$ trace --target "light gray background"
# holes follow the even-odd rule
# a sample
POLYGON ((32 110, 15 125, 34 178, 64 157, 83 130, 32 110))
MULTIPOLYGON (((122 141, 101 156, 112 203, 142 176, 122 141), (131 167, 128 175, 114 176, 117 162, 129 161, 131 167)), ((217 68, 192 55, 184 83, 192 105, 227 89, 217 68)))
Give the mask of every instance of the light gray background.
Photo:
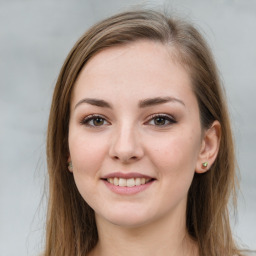
MULTIPOLYGON (((80 35, 90 26, 101 19, 135 4, 145 3, 145 1, 97 0, 72 1, 62 0, 0 0, 0 157, 0 256, 10 256, 37 255, 43 245, 43 240, 46 200, 42 198, 46 173, 45 152, 45 144, 47 121, 53 88, 61 66, 68 52, 80 35)), ((201 0, 159 1, 147 1, 149 7, 164 6, 178 14, 195 22, 202 29, 214 52, 226 89, 235 134, 238 157, 241 173, 241 185, 242 193, 239 198, 238 220, 234 232, 240 241, 252 248, 256 248, 256 171, 255 167, 256 151, 256 120, 256 4, 255 0, 217 0, 209 1, 201 0)))

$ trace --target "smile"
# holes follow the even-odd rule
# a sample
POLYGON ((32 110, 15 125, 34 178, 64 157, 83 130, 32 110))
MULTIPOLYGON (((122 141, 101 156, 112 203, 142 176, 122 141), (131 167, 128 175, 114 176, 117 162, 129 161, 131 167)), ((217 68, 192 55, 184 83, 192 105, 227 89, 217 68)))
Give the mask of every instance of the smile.
POLYGON ((117 194, 124 195, 133 195, 141 192, 148 189, 156 180, 156 179, 150 176, 143 174, 134 172, 130 173, 115 172, 106 175, 101 178, 101 179, 109 189, 113 192, 117 194))
POLYGON ((108 182, 116 186, 125 187, 131 187, 143 185, 151 181, 153 179, 147 178, 130 178, 128 179, 115 177, 113 178, 108 178, 107 181, 108 182))

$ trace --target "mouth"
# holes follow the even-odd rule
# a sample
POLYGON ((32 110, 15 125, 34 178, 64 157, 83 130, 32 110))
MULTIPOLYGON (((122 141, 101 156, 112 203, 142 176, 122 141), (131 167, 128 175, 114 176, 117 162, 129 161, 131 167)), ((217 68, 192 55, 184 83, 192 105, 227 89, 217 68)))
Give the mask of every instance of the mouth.
POLYGON ((128 173, 114 172, 116 173, 111 173, 107 175, 102 177, 101 179, 107 186, 110 190, 119 194, 134 194, 142 191, 152 186, 150 185, 153 184, 156 179, 147 175, 142 174, 133 172, 134 173, 128 173))
POLYGON ((126 179, 127 178, 112 177, 114 178, 108 178, 104 179, 104 180, 113 185, 123 187, 132 187, 144 185, 154 180, 153 178, 143 178, 145 177, 140 178, 138 177, 134 178, 130 178, 126 179))

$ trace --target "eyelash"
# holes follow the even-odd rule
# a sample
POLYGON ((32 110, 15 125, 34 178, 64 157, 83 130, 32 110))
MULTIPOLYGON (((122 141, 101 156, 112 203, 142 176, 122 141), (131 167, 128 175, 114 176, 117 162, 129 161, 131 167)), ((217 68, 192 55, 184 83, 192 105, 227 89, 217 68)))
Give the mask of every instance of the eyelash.
POLYGON ((105 123, 106 119, 103 116, 94 114, 92 115, 90 115, 83 119, 82 119, 80 123, 83 125, 93 128, 97 128, 101 126, 103 125, 98 126, 90 124, 88 123, 90 122, 97 119, 97 118, 102 119, 105 123))
POLYGON ((154 126, 164 127, 169 126, 178 122, 174 119, 175 118, 167 114, 154 114, 150 116, 149 119, 150 120, 146 122, 149 123, 149 121, 154 121, 157 118, 162 118, 169 122, 168 124, 161 125, 151 124, 154 126))
MULTIPOLYGON (((145 124, 150 123, 150 121, 153 121, 157 118, 162 118, 170 123, 162 125, 150 124, 150 125, 154 126, 165 127, 169 126, 178 122, 171 116, 167 114, 154 114, 149 117, 149 121, 145 122, 147 123, 145 124)), ((93 114, 94 115, 90 115, 80 121, 81 124, 91 128, 98 128, 102 126, 103 126, 103 124, 98 126, 96 125, 90 124, 91 121, 94 121, 99 118, 103 120, 103 122, 107 122, 109 123, 104 117, 104 116, 93 114)))

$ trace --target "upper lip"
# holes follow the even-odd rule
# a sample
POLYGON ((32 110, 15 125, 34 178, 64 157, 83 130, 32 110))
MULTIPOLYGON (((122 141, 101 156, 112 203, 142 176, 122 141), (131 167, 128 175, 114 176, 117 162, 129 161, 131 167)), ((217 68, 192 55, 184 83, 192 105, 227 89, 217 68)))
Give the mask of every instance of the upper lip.
POLYGON ((117 172, 113 172, 115 173, 111 173, 106 175, 102 177, 102 179, 115 178, 115 177, 120 178, 128 179, 133 178, 139 178, 154 179, 154 178, 147 175, 146 175, 139 173, 134 172, 130 173, 125 173, 117 172))

